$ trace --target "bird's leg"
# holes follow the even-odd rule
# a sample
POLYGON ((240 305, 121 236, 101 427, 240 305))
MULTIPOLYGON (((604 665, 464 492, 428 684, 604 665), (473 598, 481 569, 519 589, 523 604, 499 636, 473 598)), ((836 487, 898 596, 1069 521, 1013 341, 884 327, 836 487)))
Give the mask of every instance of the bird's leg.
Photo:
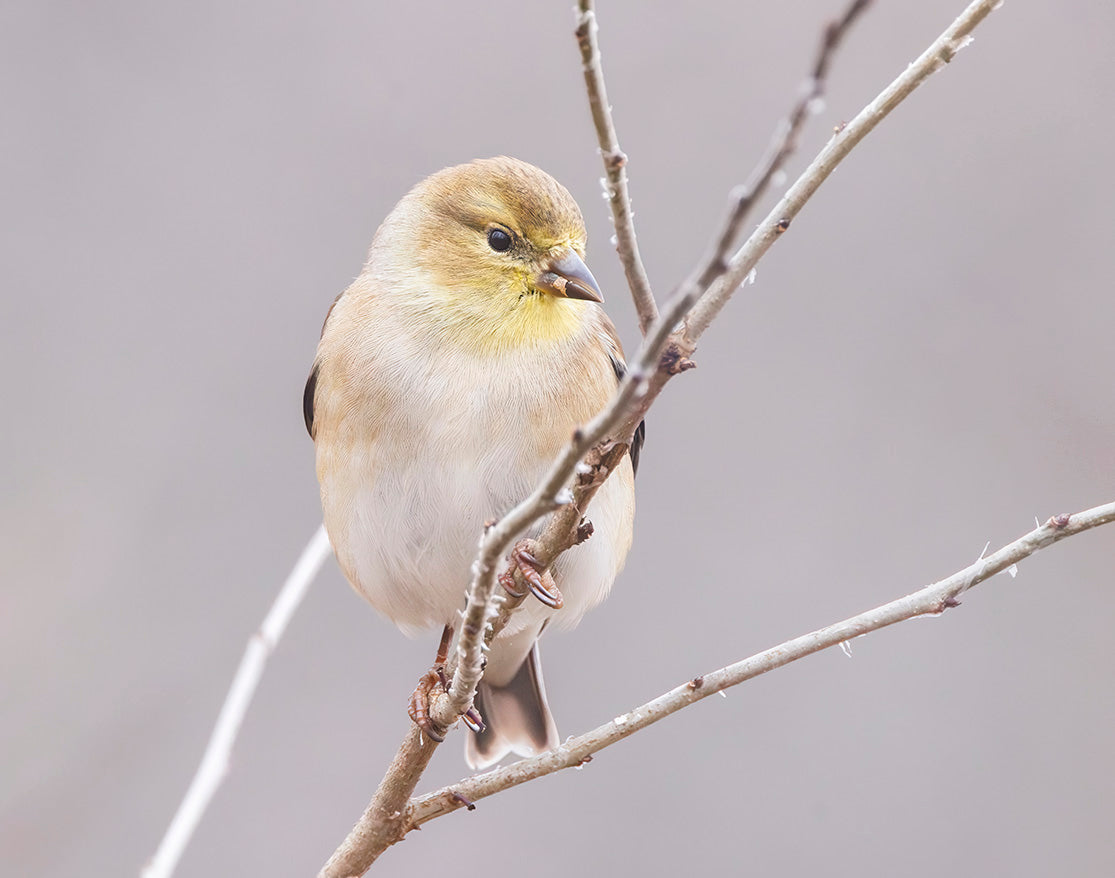
MULTIPOLYGON (((529 542, 525 539, 519 541, 511 551, 510 557, 517 570, 528 585, 530 592, 545 605, 553 609, 560 609, 563 605, 563 597, 552 576, 529 551, 529 542)), ((524 597, 526 593, 516 590, 513 572, 505 571, 499 575, 498 580, 507 592, 514 597, 519 598, 524 597)))
POLYGON ((435 686, 441 685, 444 691, 449 691, 445 671, 449 646, 454 631, 453 626, 446 625, 443 630, 434 664, 420 679, 409 700, 408 713, 413 722, 432 740, 439 743, 444 741, 445 729, 435 726, 429 712, 431 694, 435 686))
MULTIPOLYGON (((408 712, 413 722, 432 740, 439 743, 444 741, 445 729, 435 726, 429 712, 431 694, 435 686, 441 685, 443 691, 448 693, 449 685, 445 670, 448 657, 448 652, 454 631, 453 626, 446 625, 443 630, 434 664, 420 679, 409 701, 408 712)), ((482 732, 484 725, 481 716, 475 708, 470 708, 462 717, 466 725, 474 732, 482 732)))

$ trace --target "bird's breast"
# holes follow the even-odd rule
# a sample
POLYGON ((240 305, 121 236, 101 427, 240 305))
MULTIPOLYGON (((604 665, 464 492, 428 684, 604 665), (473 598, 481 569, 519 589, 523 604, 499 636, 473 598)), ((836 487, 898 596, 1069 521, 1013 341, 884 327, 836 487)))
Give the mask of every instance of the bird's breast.
MULTIPOLYGON (((451 623, 460 609, 483 523, 504 513, 534 488, 578 424, 590 419, 608 400, 615 385, 606 353, 583 343, 582 350, 546 344, 505 356, 477 355, 448 346, 399 336, 374 354, 323 361, 317 394, 324 414, 315 443, 326 524, 342 567, 353 586, 381 612, 406 631, 451 623)), ((564 584, 570 621, 604 596, 630 542, 630 471, 625 487, 622 479, 611 479, 594 502, 596 535, 582 548, 574 565, 585 588, 564 584)))

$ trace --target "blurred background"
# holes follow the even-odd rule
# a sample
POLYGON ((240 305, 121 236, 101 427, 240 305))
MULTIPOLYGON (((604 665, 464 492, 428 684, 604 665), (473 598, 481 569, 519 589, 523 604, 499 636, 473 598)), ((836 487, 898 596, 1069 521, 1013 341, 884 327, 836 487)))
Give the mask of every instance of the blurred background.
MULTIPOLYGON (((589 261, 630 352, 638 337, 611 236, 568 0, 529 4, 145 3, 6 3, 0 11, 2 265, 0 348, 6 428, 0 434, 3 587, 0 608, 0 855, 5 873, 50 876, 134 875, 154 849, 191 777, 243 647, 320 518, 311 444, 302 425, 301 393, 327 306, 358 272, 376 225, 411 184, 445 165, 504 152, 537 163, 564 182, 581 203, 590 231, 589 261)), ((545 640, 549 696, 563 735, 585 731, 689 678, 947 576, 1050 516, 1115 499, 1115 442, 1112 139, 1115 7, 1090 0, 1070 5, 1009 2, 977 31, 975 42, 873 133, 822 189, 703 340, 696 371, 676 380, 652 412, 640 475, 636 544, 611 599, 574 630, 545 640)), ((431 824, 385 855, 377 868, 398 875, 452 862, 457 875, 751 873, 854 875, 1115 875, 1113 529, 1072 538, 967 594, 962 609, 856 640, 851 658, 833 649, 700 704, 599 755, 586 770, 552 776, 431 824)), ((272 660, 221 790, 178 871, 184 876, 313 875, 364 807, 408 723, 403 704, 436 647, 436 632, 410 642, 361 602, 330 561, 272 660)), ((600 2, 601 43, 648 269, 660 297, 686 274, 797 92, 824 23, 844 2, 600 2)), ((825 108, 810 124, 790 175, 953 20, 961 0, 876 4, 835 63, 825 108)), ((421 786, 429 790, 466 773, 455 732, 421 786)))

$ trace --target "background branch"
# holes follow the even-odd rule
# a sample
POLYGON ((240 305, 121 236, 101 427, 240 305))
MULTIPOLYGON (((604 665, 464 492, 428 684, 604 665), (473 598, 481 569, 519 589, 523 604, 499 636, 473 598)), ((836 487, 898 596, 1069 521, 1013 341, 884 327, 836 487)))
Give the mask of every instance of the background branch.
POLYGON ((332 549, 322 524, 304 549, 259 628, 249 640, 199 765, 184 797, 154 855, 143 870, 143 878, 170 878, 211 800, 227 773, 233 747, 241 725, 269 658, 282 636, 288 623, 332 549))

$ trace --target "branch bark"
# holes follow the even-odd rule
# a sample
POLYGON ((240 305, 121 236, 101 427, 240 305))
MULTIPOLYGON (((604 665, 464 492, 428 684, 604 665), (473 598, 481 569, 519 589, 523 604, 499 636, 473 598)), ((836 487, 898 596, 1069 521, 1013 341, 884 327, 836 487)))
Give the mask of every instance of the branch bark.
MULTIPOLYGON (((474 567, 457 654, 458 662, 448 694, 431 705, 436 722, 449 725, 471 704, 479 674, 485 634, 490 638, 506 618, 493 601, 496 564, 520 533, 552 510, 557 510, 537 539, 531 553, 546 566, 578 539, 578 527, 594 492, 619 462, 636 428, 669 379, 690 367, 696 342, 767 251, 840 162, 895 107, 966 45, 970 33, 1002 0, 975 0, 931 46, 846 126, 838 132, 738 251, 728 259, 745 192, 737 192, 723 227, 715 234, 709 253, 676 292, 662 316, 645 320, 647 301, 654 304, 649 285, 631 284, 647 337, 610 405, 584 429, 577 432, 542 484, 527 499, 486 532, 474 567), (561 495, 583 457, 590 477, 573 481, 571 498, 561 495), (684 314, 682 326, 672 329, 684 314)), ((363 874, 381 853, 417 824, 408 801, 436 746, 410 730, 364 815, 319 874, 319 878, 340 878, 363 874)), ((586 67, 586 84, 603 149, 610 182, 617 183, 609 193, 619 241, 622 226, 635 244, 625 172, 604 92, 592 0, 581 0, 577 35, 586 67)), ((552 752, 479 777, 511 773, 520 765, 553 766, 541 774, 563 767, 571 752, 566 745, 552 752)), ((461 806, 470 798, 458 785, 448 795, 461 806)), ((625 262, 642 268, 636 248, 630 248, 625 262)), ((822 47, 819 66, 823 74, 831 52, 822 47)), ((641 716, 624 721, 641 728, 648 722, 641 716)), ((864 631, 855 630, 832 643, 864 631)))

